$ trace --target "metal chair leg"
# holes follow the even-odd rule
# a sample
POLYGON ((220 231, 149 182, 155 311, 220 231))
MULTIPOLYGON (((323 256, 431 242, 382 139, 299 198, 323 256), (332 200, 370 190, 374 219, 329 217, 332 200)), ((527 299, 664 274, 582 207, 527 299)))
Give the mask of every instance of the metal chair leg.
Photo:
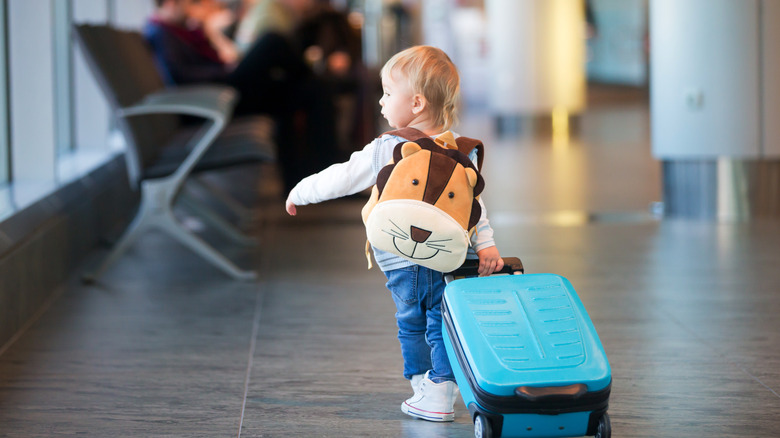
POLYGON ((202 219, 223 235, 235 242, 244 246, 256 246, 260 242, 255 238, 247 235, 230 223, 204 203, 183 191, 179 197, 179 201, 187 208, 191 210, 201 219, 202 219))
POLYGON ((192 174, 185 185, 185 190, 187 189, 200 191, 221 204, 232 214, 236 216, 241 224, 250 224, 255 222, 260 218, 260 214, 254 209, 244 205, 237 200, 229 193, 214 184, 210 183, 202 177, 192 174))
POLYGON ((252 280, 257 278, 257 272, 240 269, 228 259, 204 241, 186 230, 176 219, 173 213, 172 203, 175 196, 171 193, 174 186, 168 181, 144 181, 141 186, 141 203, 138 212, 128 228, 106 258, 91 272, 84 274, 81 278, 88 283, 95 282, 140 236, 150 228, 158 228, 167 233, 197 254, 230 276, 240 280, 252 280))
POLYGON ((108 255, 91 271, 87 272, 82 275, 82 281, 89 284, 93 283, 131 246, 137 241, 140 236, 150 229, 152 216, 154 215, 154 209, 148 197, 142 196, 140 205, 136 215, 115 245, 111 249, 108 255))
POLYGON ((257 272, 244 270, 240 269, 231 261, 197 236, 186 230, 175 218, 172 213, 166 218, 155 225, 159 227, 200 256, 233 278, 241 280, 253 280, 257 278, 257 272))

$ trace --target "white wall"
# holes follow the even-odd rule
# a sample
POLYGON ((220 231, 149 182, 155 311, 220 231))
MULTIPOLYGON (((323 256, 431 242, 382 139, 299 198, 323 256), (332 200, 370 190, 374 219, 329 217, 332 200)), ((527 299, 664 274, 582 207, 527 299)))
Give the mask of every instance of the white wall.
POLYGON ((154 10, 154 0, 108 0, 113 15, 111 18, 112 23, 121 28, 140 30, 147 18, 151 15, 154 10))
POLYGON ((757 157, 760 151, 759 42, 759 0, 651 0, 650 5, 651 64, 651 116, 653 153, 657 158, 668 159, 727 157, 757 157))

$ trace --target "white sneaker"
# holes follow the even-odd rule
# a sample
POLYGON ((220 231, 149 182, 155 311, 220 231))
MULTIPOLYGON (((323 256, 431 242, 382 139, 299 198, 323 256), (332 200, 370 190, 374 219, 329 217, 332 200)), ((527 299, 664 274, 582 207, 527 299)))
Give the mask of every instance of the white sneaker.
POLYGON ((421 382, 425 377, 425 374, 420 374, 416 375, 413 375, 410 381, 414 393, 416 396, 419 392, 419 386, 421 382))
POLYGON ((446 422, 454 420, 454 403, 458 393, 456 382, 448 381, 440 383, 435 383, 428 378, 428 372, 420 381, 414 396, 403 403, 401 407, 402 412, 411 416, 429 421, 446 422))

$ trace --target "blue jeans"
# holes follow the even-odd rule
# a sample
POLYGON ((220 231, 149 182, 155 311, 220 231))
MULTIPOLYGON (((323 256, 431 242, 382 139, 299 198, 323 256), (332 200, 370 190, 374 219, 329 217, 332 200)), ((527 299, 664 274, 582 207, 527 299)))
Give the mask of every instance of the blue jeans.
POLYGON ((390 291, 397 308, 396 318, 399 330, 398 335, 404 362, 404 377, 410 380, 413 375, 422 374, 430 370, 429 379, 436 383, 455 380, 447 355, 442 336, 441 300, 445 285, 441 273, 418 265, 414 265, 385 272, 388 281, 386 285, 390 291))

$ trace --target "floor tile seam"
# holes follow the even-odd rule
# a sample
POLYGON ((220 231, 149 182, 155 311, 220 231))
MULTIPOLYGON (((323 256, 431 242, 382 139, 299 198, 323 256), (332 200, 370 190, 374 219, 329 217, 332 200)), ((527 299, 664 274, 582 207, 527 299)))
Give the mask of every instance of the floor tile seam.
POLYGON ((766 389, 772 393, 775 397, 780 398, 780 394, 768 385, 765 383, 758 377, 749 371, 748 369, 741 365, 738 365, 734 364, 737 366, 746 374, 766 389))
POLYGON ((277 226, 269 221, 263 221, 264 225, 262 235, 262 241, 267 242, 264 253, 260 255, 261 259, 259 270, 259 274, 258 289, 255 300, 255 307, 247 361, 247 365, 245 373, 244 386, 237 434, 237 438, 241 437, 246 410, 247 401, 251 379, 251 374, 254 363, 254 358, 260 326, 261 316, 266 295, 264 287, 269 287, 270 283, 266 280, 272 271, 270 252, 275 246, 275 237, 277 233, 277 226))
POLYGON ((55 288, 55 290, 44 302, 41 306, 11 337, 6 343, 0 346, 0 357, 16 343, 52 306, 63 294, 67 288, 63 285, 62 285, 55 288))
POLYGON ((259 288, 256 298, 254 314, 249 346, 247 364, 245 375, 244 384, 237 437, 241 438, 241 435, 246 408, 246 404, 251 380, 251 374, 254 362, 254 358, 257 342, 260 324, 260 319, 265 295, 262 288, 259 288))
POLYGON ((744 366, 731 359, 729 355, 716 345, 697 333, 691 328, 685 325, 682 321, 677 318, 669 311, 660 312, 684 331, 690 335, 696 340, 712 350, 728 364, 738 369, 767 390, 776 397, 780 399, 780 394, 774 389, 761 380, 760 378, 751 372, 744 366))

